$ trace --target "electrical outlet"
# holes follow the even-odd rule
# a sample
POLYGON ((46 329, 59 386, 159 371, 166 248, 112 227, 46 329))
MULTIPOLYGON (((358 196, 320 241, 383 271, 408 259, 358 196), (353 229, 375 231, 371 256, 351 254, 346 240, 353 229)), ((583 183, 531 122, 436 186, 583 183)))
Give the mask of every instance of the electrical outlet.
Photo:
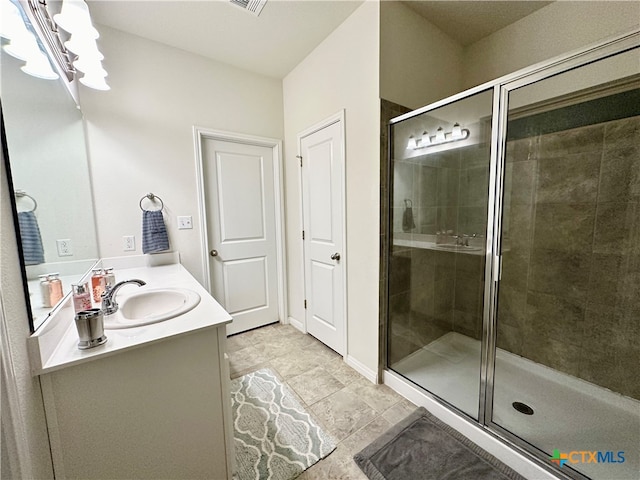
POLYGON ((135 244, 135 236, 131 235, 129 236, 123 236, 123 250, 126 251, 133 251, 136 249, 135 244))
POLYGON ((62 257, 65 256, 72 256, 73 254, 72 244, 70 239, 60 239, 56 240, 58 256, 62 257))
POLYGON ((179 216, 177 217, 178 223, 178 229, 191 229, 193 228, 192 221, 192 217, 190 216, 179 216))

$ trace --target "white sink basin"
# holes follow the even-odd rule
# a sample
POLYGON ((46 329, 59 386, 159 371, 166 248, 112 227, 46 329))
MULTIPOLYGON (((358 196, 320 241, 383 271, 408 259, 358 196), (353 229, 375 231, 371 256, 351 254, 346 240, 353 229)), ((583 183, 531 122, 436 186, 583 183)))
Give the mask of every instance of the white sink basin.
POLYGON ((120 302, 119 310, 112 315, 104 316, 104 329, 118 329, 131 328, 161 322, 181 315, 195 308, 200 303, 200 295, 193 290, 178 288, 160 288, 147 290, 131 295, 120 302))

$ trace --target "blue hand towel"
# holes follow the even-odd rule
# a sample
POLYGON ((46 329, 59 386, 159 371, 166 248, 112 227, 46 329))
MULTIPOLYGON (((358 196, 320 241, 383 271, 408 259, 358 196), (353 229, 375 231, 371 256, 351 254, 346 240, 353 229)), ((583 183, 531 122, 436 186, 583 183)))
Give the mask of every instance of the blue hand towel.
POLYGON ((18 212, 18 220, 25 265, 35 265, 44 263, 44 251, 40 232, 36 217, 33 211, 18 212))
POLYGON ((144 254, 164 251, 169 249, 169 243, 167 231, 164 223, 162 211, 158 210, 153 211, 143 210, 142 229, 142 246, 144 254))

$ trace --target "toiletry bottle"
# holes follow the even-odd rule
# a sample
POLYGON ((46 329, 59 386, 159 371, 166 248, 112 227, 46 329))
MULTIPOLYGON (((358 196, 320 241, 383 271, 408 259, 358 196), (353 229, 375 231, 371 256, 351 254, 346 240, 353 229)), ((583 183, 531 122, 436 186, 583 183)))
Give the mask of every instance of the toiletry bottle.
POLYGON ((76 313, 85 310, 89 310, 92 308, 91 295, 89 291, 89 287, 88 282, 84 282, 86 283, 74 284, 71 285, 73 294, 73 299, 74 309, 76 313))
POLYGON ((104 292, 105 288, 105 279, 102 268, 92 269, 91 284, 93 299, 93 301, 98 304, 101 303, 102 299, 101 297, 104 292))
POLYGON ((51 306, 55 306, 63 297, 63 290, 62 283, 59 277, 59 273, 52 273, 48 278, 49 282, 50 302, 51 306))
POLYGON ((40 288, 42 303, 43 307, 47 308, 51 308, 50 286, 48 276, 48 274, 39 275, 40 281, 40 288))
POLYGON ((111 266, 110 268, 106 268, 104 271, 105 283, 105 289, 109 287, 113 287, 114 286, 116 282, 115 277, 114 270, 111 266))

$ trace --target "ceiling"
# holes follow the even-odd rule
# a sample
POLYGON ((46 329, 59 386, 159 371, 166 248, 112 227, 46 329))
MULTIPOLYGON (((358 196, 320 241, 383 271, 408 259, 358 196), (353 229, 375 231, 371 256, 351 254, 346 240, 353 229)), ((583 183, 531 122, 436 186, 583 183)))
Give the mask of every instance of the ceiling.
POLYGON ((527 0, 495 1, 482 0, 468 1, 458 0, 416 1, 402 1, 407 6, 428 20, 453 39, 463 46, 471 44, 517 21, 539 9, 552 3, 552 1, 531 1, 527 0))
MULTIPOLYGON (((339 25, 361 5, 362 0, 269 0, 258 18, 224 0, 150 0, 87 0, 95 23, 130 33, 270 77, 283 78, 339 25)), ((403 1, 407 6, 421 15, 464 46, 492 33, 552 2, 544 1, 473 1, 441 0, 437 1, 403 1)))

